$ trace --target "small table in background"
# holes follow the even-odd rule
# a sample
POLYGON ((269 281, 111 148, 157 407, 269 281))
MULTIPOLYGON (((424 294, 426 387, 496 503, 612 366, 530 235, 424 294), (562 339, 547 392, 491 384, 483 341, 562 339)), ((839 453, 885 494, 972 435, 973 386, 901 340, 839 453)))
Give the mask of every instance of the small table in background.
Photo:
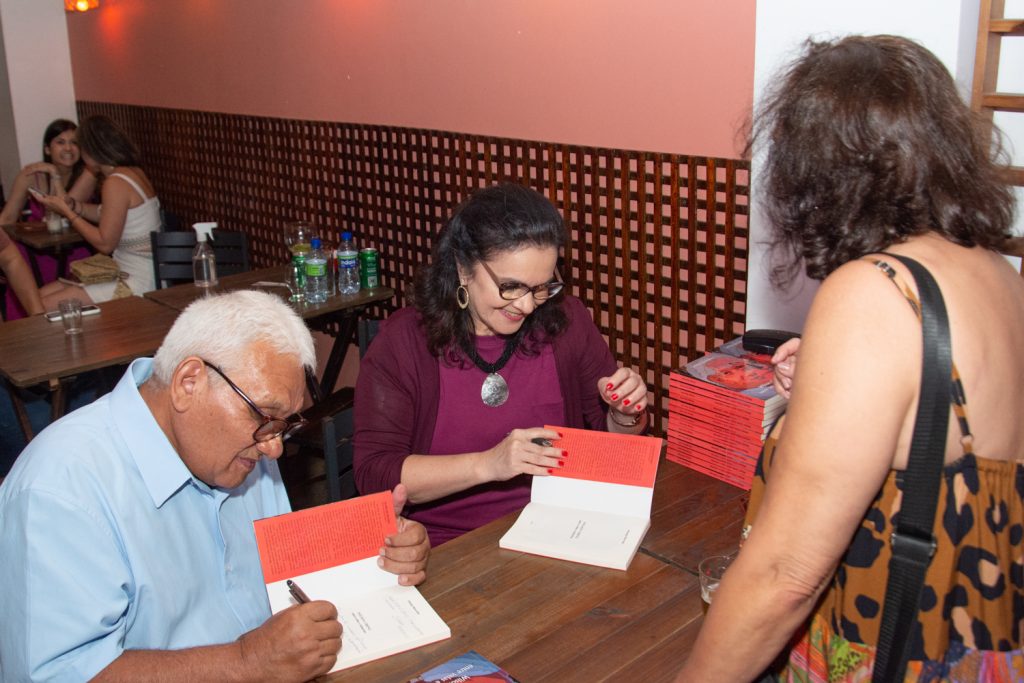
POLYGON ((30 265, 38 287, 45 284, 42 280, 42 276, 36 256, 36 252, 47 252, 52 253, 58 264, 57 276, 65 276, 67 272, 67 258, 70 251, 84 243, 84 239, 75 229, 67 229, 57 233, 49 232, 44 222, 38 221, 31 222, 20 222, 2 226, 11 239, 24 245, 28 248, 30 265))
MULTIPOLYGON (((11 385, 24 388, 46 383, 52 394, 52 419, 60 418, 65 411, 64 380, 77 374, 127 363, 136 358, 154 354, 177 316, 176 311, 139 297, 132 296, 99 304, 100 314, 83 317, 83 333, 76 335, 66 335, 60 322, 49 322, 45 316, 39 315, 12 321, 0 325, 0 375, 11 385)), ((32 430, 17 392, 9 391, 18 418, 27 440, 33 438, 32 430)))
MULTIPOLYGON (((378 287, 349 295, 332 294, 324 303, 292 305, 303 319, 338 323, 339 331, 335 338, 322 376, 319 381, 319 392, 322 397, 333 391, 348 348, 355 340, 359 316, 370 304, 391 300, 395 293, 392 288, 378 287)), ((218 285, 207 290, 188 283, 148 292, 145 297, 180 312, 191 303, 207 293, 220 293, 242 289, 258 289, 276 294, 287 302, 290 290, 285 286, 290 270, 290 265, 281 265, 220 277, 218 285), (259 282, 277 283, 281 286, 254 286, 259 282)))

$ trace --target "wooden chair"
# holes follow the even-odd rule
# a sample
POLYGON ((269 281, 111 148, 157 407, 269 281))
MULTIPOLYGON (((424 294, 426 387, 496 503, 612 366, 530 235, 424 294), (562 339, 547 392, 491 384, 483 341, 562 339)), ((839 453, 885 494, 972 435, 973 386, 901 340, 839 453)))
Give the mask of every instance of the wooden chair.
MULTIPOLYGON (((173 231, 169 232, 151 232, 151 240, 155 281, 157 290, 168 284, 193 281, 193 274, 191 256, 196 243, 196 234, 191 231, 173 231)), ((216 258, 218 277, 247 271, 251 268, 248 242, 246 233, 228 231, 217 229, 212 232, 212 244, 216 258)))
MULTIPOLYGON (((303 413, 309 422, 306 426, 290 435, 288 443, 297 447, 298 454, 310 454, 324 457, 328 499, 333 502, 357 496, 353 473, 354 387, 344 387, 326 396, 320 395, 315 377, 312 383, 307 382, 314 393, 312 406, 303 413)), ((358 335, 360 358, 364 355, 379 326, 380 320, 371 319, 358 321, 358 335)))

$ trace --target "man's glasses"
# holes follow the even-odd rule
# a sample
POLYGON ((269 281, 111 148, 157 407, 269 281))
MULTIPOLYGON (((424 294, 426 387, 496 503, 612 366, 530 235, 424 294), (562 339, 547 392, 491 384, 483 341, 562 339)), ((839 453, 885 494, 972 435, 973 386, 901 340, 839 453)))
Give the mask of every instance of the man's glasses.
POLYGON ((510 301, 516 300, 531 293, 535 301, 544 301, 558 294, 564 287, 564 283, 556 279, 549 282, 531 288, 524 284, 514 281, 501 283, 496 275, 484 261, 479 261, 497 287, 501 298, 510 301))
POLYGON ((253 432, 252 437, 255 442, 267 442, 280 436, 282 440, 287 439, 290 434, 307 422, 300 414, 291 419, 274 418, 266 414, 221 370, 210 362, 203 360, 204 364, 221 376, 224 380, 243 400, 263 423, 253 432))

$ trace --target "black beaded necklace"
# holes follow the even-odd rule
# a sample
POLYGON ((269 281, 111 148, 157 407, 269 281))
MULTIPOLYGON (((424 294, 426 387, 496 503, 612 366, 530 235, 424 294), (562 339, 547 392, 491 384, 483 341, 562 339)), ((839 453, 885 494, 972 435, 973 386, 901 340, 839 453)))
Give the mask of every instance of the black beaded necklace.
POLYGON ((481 398, 484 404, 493 407, 499 407, 507 401, 509 394, 509 389, 506 381, 498 372, 506 365, 518 347, 521 339, 521 334, 517 333, 506 340, 504 349, 500 357, 494 363, 488 363, 482 359, 471 341, 464 342, 461 347, 468 358, 481 370, 487 374, 481 388, 481 398))

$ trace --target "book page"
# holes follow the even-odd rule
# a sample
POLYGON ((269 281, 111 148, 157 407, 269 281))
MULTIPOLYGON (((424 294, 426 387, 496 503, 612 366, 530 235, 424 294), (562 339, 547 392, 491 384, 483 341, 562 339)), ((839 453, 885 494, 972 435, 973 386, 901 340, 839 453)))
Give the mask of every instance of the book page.
POLYGON ((635 486, 653 487, 662 445, 661 438, 618 434, 553 426, 544 427, 561 433, 562 437, 553 442, 553 446, 568 451, 564 466, 555 470, 552 476, 580 479, 635 486))
POLYGON ((515 523, 499 542, 499 547, 535 554, 622 570, 627 568, 649 526, 649 519, 539 504, 532 502, 522 511, 515 523))
POLYGON ((391 492, 381 492, 344 501, 319 506, 255 521, 254 526, 264 579, 268 584, 304 574, 370 557, 376 557, 387 536, 398 532, 391 492))
POLYGON ((450 629, 416 588, 395 585, 336 605, 343 628, 342 648, 337 661, 331 671, 337 671, 389 655, 450 637, 450 629))

